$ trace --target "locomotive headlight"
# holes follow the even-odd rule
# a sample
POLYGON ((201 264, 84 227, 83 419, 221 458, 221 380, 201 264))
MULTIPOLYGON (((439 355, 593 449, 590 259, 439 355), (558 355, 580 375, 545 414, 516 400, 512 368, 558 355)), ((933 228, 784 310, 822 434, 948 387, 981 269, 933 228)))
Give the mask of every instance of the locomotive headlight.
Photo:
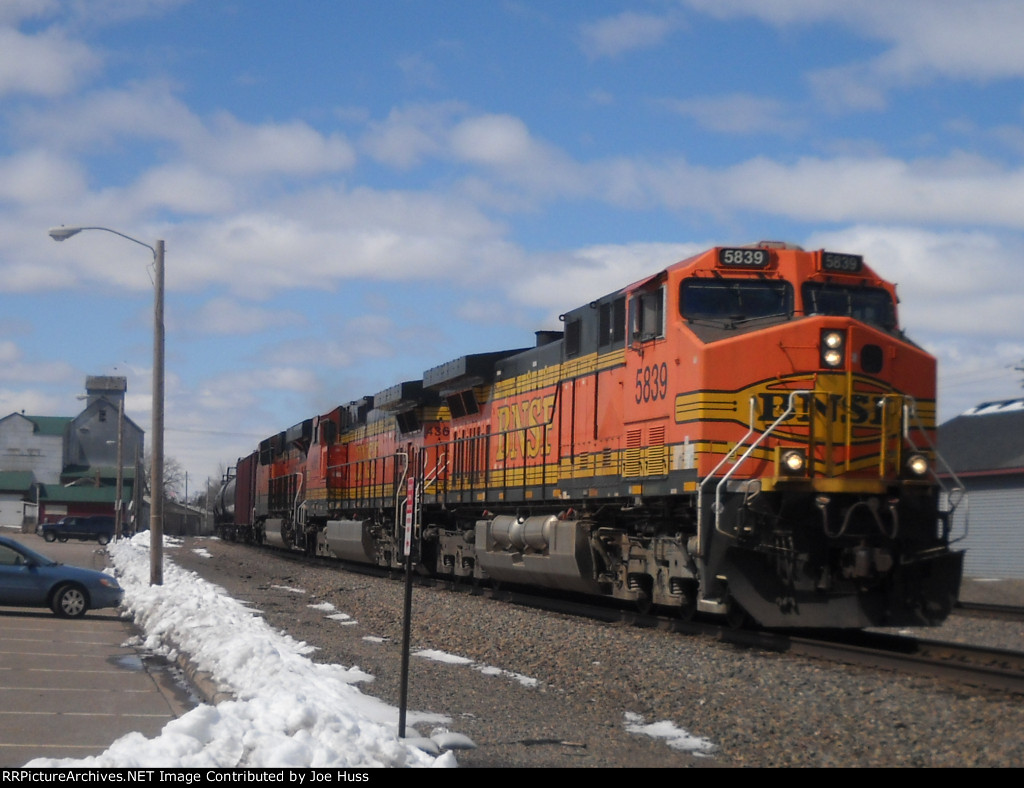
POLYGON ((926 455, 916 453, 909 456, 906 461, 905 466, 908 475, 918 478, 922 478, 930 471, 930 463, 926 455))
POLYGON ((807 464, 807 458, 805 452, 799 449, 786 449, 781 451, 779 461, 780 467, 782 472, 788 475, 799 475, 805 472, 807 464))
POLYGON ((832 368, 838 368, 844 363, 846 334, 842 331, 831 329, 822 330, 820 340, 821 362, 823 367, 832 368))

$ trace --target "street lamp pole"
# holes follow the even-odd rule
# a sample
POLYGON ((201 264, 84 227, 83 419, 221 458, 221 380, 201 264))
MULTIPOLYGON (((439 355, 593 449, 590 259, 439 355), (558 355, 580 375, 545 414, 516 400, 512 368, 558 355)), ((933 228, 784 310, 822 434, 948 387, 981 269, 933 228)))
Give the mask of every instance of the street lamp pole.
POLYGON ((151 543, 151 585, 163 585, 164 473, 164 347, 165 343, 164 328, 164 240, 157 240, 154 252, 155 265, 154 326, 154 343, 152 393, 152 446, 150 535, 151 543))
POLYGON ((152 437, 150 536, 150 585, 163 585, 163 533, 164 511, 164 486, 163 482, 164 454, 163 444, 164 428, 164 240, 156 240, 155 247, 110 228, 95 226, 63 226, 50 229, 49 236, 57 241, 63 241, 84 230, 100 230, 114 234, 147 248, 154 254, 154 340, 152 394, 152 437))

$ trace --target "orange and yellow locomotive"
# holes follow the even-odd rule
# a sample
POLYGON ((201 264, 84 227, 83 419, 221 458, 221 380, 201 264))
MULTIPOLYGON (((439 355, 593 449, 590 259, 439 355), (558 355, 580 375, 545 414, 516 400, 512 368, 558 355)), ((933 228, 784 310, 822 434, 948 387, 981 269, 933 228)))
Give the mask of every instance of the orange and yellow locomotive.
POLYGON ((422 380, 406 382, 308 421, 265 441, 244 467, 257 463, 248 512, 236 504, 234 520, 255 537, 324 555, 388 566, 400 566, 412 526, 411 549, 423 568, 437 574, 606 596, 678 611, 684 617, 700 611, 777 627, 853 627, 939 623, 947 615, 958 594, 963 554, 950 549, 949 510, 961 491, 940 491, 934 450, 936 362, 904 336, 898 325, 896 290, 857 256, 763 242, 749 247, 714 248, 562 315, 563 332, 539 332, 532 348, 465 356, 425 371, 422 380))

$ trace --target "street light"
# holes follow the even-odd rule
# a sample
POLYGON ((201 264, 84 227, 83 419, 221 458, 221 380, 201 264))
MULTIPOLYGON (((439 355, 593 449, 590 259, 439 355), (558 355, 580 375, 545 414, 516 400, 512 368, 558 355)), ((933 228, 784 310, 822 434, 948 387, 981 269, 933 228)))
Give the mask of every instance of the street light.
POLYGON ((152 450, 150 535, 151 539, 150 562, 150 585, 163 585, 163 531, 164 497, 163 473, 164 459, 163 445, 164 417, 164 240, 157 240, 154 247, 128 235, 109 228, 96 226, 62 226, 49 229, 49 236, 57 241, 63 241, 84 230, 100 230, 111 233, 145 247, 153 253, 155 269, 153 380, 152 387, 152 450))

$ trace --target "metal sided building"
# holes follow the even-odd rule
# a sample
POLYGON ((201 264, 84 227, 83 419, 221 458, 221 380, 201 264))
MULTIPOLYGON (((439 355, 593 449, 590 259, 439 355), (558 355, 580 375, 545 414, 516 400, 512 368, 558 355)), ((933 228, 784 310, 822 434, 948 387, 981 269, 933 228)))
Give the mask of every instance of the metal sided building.
POLYGON ((982 403, 941 425, 938 431, 938 447, 965 488, 969 497, 968 507, 959 507, 954 522, 953 535, 962 535, 966 526, 967 534, 960 546, 966 548, 964 576, 976 578, 1024 579, 1024 399, 982 403))

